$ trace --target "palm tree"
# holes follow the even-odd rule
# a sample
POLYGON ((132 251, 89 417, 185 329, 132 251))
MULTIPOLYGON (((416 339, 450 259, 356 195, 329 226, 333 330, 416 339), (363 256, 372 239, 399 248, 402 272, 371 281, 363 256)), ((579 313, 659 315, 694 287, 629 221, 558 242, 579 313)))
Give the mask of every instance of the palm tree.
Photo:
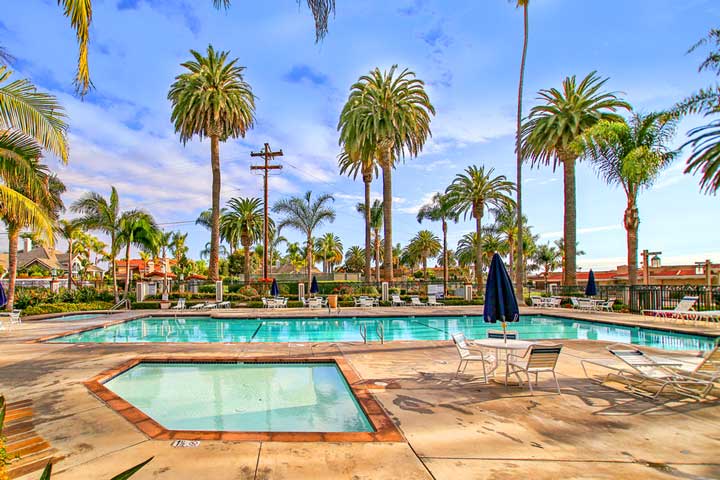
POLYGON ((117 273, 116 260, 118 252, 118 245, 117 238, 119 231, 120 212, 119 205, 119 197, 116 189, 113 185, 109 198, 105 198, 100 194, 93 192, 88 192, 71 205, 71 211, 82 215, 78 218, 78 222, 88 229, 102 232, 110 237, 110 256, 113 279, 113 289, 116 304, 119 300, 117 281, 117 273))
POLYGON ((447 233, 447 224, 448 220, 452 220, 457 221, 457 217, 453 211, 453 207, 448 200, 446 195, 437 192, 432 198, 430 203, 422 206, 417 215, 417 219, 420 224, 425 219, 432 221, 440 221, 442 226, 443 240, 442 250, 443 252, 442 260, 443 272, 443 284, 444 294, 447 295, 448 273, 448 262, 447 233))
MULTIPOLYGON (((58 4, 63 8, 64 14, 70 21, 72 27, 75 31, 79 49, 77 70, 74 82, 78 95, 85 96, 93 85, 90 76, 88 57, 90 30, 92 19, 92 0, 58 0, 58 4)), ((335 0, 305 0, 314 18, 316 35, 316 42, 320 41, 327 34, 329 17, 335 10, 335 0)), ((213 5, 217 8, 228 8, 232 0, 212 0, 213 5)), ((3 57, 4 50, 0 49, 0 61, 3 57)))
MULTIPOLYGON (((159 230, 156 225, 155 229, 142 225, 142 236, 147 238, 143 241, 136 243, 141 248, 147 248, 156 255, 161 255, 162 260, 163 282, 162 300, 167 302, 169 285, 168 278, 169 264, 167 256, 167 249, 171 246, 175 233, 171 231, 167 232, 159 230)), ((127 295, 127 283, 126 285, 126 297, 127 295)), ((146 218, 143 223, 145 223, 146 218)))
POLYGON ((164 250, 167 244, 171 232, 163 234, 158 228, 153 218, 149 213, 139 210, 131 210, 122 213, 118 219, 117 242, 118 247, 125 246, 125 256, 126 274, 124 290, 124 299, 128 299, 129 288, 131 279, 130 256, 132 246, 142 247, 156 251, 159 245, 164 250))
POLYGON ((477 246, 475 262, 475 272, 478 291, 482 291, 483 285, 482 273, 483 261, 482 236, 482 219, 486 208, 501 208, 506 204, 515 205, 511 195, 515 188, 513 183, 506 180, 505 176, 493 176, 494 168, 489 169, 486 173, 485 167, 470 166, 466 168, 464 174, 458 174, 446 191, 447 201, 452 206, 454 214, 458 217, 462 214, 465 218, 471 217, 475 219, 476 223, 477 246))
POLYGON ((264 214, 262 200, 258 198, 231 198, 227 204, 227 212, 222 218, 222 225, 227 232, 238 239, 244 250, 244 261, 245 269, 244 280, 245 284, 250 284, 250 248, 254 242, 258 241, 262 237, 264 229, 264 214))
POLYGON ((338 127, 340 134, 340 142, 348 152, 356 152, 364 162, 377 158, 383 173, 384 234, 385 244, 384 251, 385 281, 393 281, 392 216, 392 171, 397 161, 407 155, 415 157, 421 152, 425 142, 431 134, 430 127, 431 116, 436 113, 424 88, 424 82, 416 78, 414 73, 405 68, 396 76, 397 65, 393 65, 389 71, 383 72, 378 68, 363 76, 351 87, 351 92, 340 116, 338 127))
MULTIPOLYGON (((688 133, 690 140, 681 147, 691 146, 693 150, 687 161, 687 167, 684 173, 701 173, 700 188, 706 193, 716 193, 720 188, 720 120, 716 119, 705 125, 691 129, 688 133)), ((672 112, 673 116, 680 117, 691 114, 702 114, 706 116, 717 115, 720 111, 720 85, 716 84, 702 89, 675 105, 672 112)), ((699 66, 698 72, 712 71, 717 77, 720 73, 720 29, 712 29, 707 36, 691 47, 688 54, 706 45, 715 46, 699 66)))
POLYGON ((222 51, 216 52, 210 44, 206 57, 194 50, 189 51, 195 59, 181 64, 188 71, 177 76, 168 94, 168 99, 172 101, 173 107, 171 120, 184 145, 195 135, 202 139, 209 136, 211 144, 212 200, 210 273, 211 280, 218 280, 220 229, 220 197, 221 181, 219 143, 231 138, 244 137, 248 129, 252 128, 254 123, 255 97, 249 84, 243 79, 243 67, 237 65, 237 59, 227 61, 229 52, 222 51))
MULTIPOLYGON (((498 235, 500 239, 505 245, 504 251, 507 251, 509 270, 516 270, 516 262, 519 261, 516 257, 517 245, 519 238, 516 221, 517 215, 517 210, 515 206, 507 204, 492 210, 495 219, 494 223, 490 228, 491 231, 498 235)), ((527 218, 523 216, 522 224, 527 225, 527 218)), ((530 228, 526 226, 523 231, 527 235, 530 228)), ((522 270, 524 273, 524 265, 522 270)))
MULTIPOLYGON (((365 248, 364 252, 366 256, 365 262, 365 281, 370 283, 371 279, 370 265, 371 263, 371 230, 374 226, 371 203, 371 184, 373 177, 378 177, 378 165, 373 155, 362 160, 358 153, 351 154, 346 150, 345 150, 338 156, 338 164, 340 168, 340 174, 347 174, 355 179, 360 172, 364 185, 364 204, 358 204, 358 212, 363 214, 365 223, 365 248)), ((376 263, 377 269, 376 276, 379 283, 379 265, 376 263)), ((380 224, 382 224, 382 214, 380 217, 380 224)), ((376 262, 379 259, 376 251, 376 262)))
POLYGON ((562 252, 561 250, 554 247, 548 243, 548 244, 539 245, 536 250, 533 260, 538 267, 543 270, 543 274, 545 282, 545 287, 547 291, 549 273, 561 266, 562 252))
POLYGON ((172 237, 170 242, 168 246, 178 266, 186 257, 189 248, 188 248, 186 244, 188 233, 183 233, 179 231, 172 233, 172 237))
MULTIPOLYGON (((522 143, 522 120, 523 102, 522 102, 527 54, 529 31, 529 17, 528 12, 529 0, 514 0, 517 8, 523 7, 523 43, 518 86, 516 129, 516 202, 517 206, 516 217, 516 232, 524 232, 523 225, 524 218, 522 214, 522 166, 523 162, 522 143)), ((523 258, 523 242, 517 242, 517 251, 515 267, 516 293, 521 299, 523 296, 524 263, 523 258)))
POLYGON ((359 272, 363 270, 365 259, 365 253, 360 246, 352 246, 346 251, 345 256, 345 262, 344 267, 347 272, 352 273, 359 272))
POLYGON ((532 108, 529 116, 523 127, 523 140, 522 151, 525 158, 529 158, 534 165, 552 165, 554 169, 562 163, 564 179, 564 231, 566 264, 564 268, 564 284, 574 286, 576 282, 576 203, 575 164, 580 154, 574 142, 586 131, 601 120, 619 121, 623 118, 614 112, 621 108, 630 109, 629 105, 618 98, 616 94, 600 91, 608 79, 602 79, 592 72, 578 83, 575 76, 564 78, 562 91, 555 89, 541 90, 539 99, 546 103, 532 108))
POLYGON ((74 240, 77 238, 78 234, 82 232, 82 226, 79 222, 71 220, 61 219, 58 225, 57 231, 68 243, 68 257, 67 268, 68 276, 67 287, 69 291, 72 287, 72 269, 74 253, 73 247, 74 245, 74 240))
POLYGON ((442 250, 442 246, 438 237, 432 232, 428 230, 420 230, 411 240, 408 247, 422 262, 424 278, 427 278, 427 262, 428 258, 437 256, 442 250))
POLYGON ((368 213, 365 204, 359 203, 356 206, 356 210, 364 216, 372 232, 371 250, 366 251, 367 259, 366 270, 369 270, 370 255, 367 254, 371 251, 374 252, 375 270, 376 283, 380 283, 380 263, 384 256, 381 252, 381 241, 380 230, 383 226, 384 207, 382 201, 376 199, 372 204, 368 213))
POLYGON ((469 232, 461 237, 457 245, 455 252, 455 256, 459 265, 464 268, 467 267, 474 266, 476 261, 478 246, 477 236, 476 232, 469 232))
POLYGON ((283 214, 284 218, 278 223, 278 228, 281 229, 288 226, 306 234, 306 252, 308 284, 311 282, 313 261, 313 239, 312 235, 313 231, 327 221, 334 222, 336 215, 334 209, 327 204, 335 199, 331 194, 323 194, 312 202, 312 191, 307 191, 303 197, 293 197, 276 202, 272 209, 273 212, 283 214))
POLYGON ((330 273, 334 272, 335 265, 339 263, 343 260, 343 246, 340 237, 331 233, 326 233, 317 241, 315 249, 315 255, 322 259, 323 263, 323 273, 330 273))
MULTIPOLYGON (((564 240, 563 238, 559 238, 553 242, 555 246, 561 253, 561 263, 560 265, 563 270, 565 270, 565 252, 566 252, 564 240)), ((575 247, 575 253, 577 257, 586 255, 586 251, 578 249, 580 242, 576 242, 575 247)))
POLYGON ((650 187, 661 171, 673 161, 679 153, 668 146, 674 135, 677 121, 668 118, 665 113, 654 113, 646 115, 634 113, 628 122, 600 122, 585 132, 580 141, 586 155, 593 163, 601 177, 610 185, 620 185, 626 194, 627 202, 623 221, 626 232, 629 285, 637 285, 638 243, 638 227, 640 222, 637 201, 640 190, 650 187))

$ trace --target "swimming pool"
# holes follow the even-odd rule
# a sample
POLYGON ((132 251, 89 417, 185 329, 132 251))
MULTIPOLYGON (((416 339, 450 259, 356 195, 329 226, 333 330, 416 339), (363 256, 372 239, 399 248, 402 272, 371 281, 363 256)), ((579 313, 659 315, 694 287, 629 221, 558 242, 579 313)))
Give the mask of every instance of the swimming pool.
POLYGON ((106 382, 104 386, 169 430, 268 432, 373 432, 373 427, 359 405, 336 363, 240 363, 140 363, 106 382))
MULTIPOLYGON (((378 328, 382 325, 385 340, 449 340, 454 333, 463 332, 469 338, 485 338, 487 330, 500 328, 498 324, 487 324, 478 316, 437 316, 433 317, 332 317, 285 319, 281 318, 235 319, 223 319, 207 317, 146 317, 48 340, 55 343, 128 343, 132 342, 163 343, 184 343, 189 342, 216 343, 275 342, 327 342, 362 341, 361 326, 367 329, 369 340, 378 341, 378 328)), ((538 315, 523 315, 518 323, 510 324, 510 329, 519 331, 521 339, 586 339, 628 343, 672 350, 708 350, 713 347, 715 339, 711 337, 678 333, 667 331, 538 315)))
POLYGON ((111 315, 106 313, 88 313, 86 314, 74 314, 66 315, 44 319, 43 321, 53 322, 64 321, 71 321, 88 319, 92 318, 105 317, 111 315))

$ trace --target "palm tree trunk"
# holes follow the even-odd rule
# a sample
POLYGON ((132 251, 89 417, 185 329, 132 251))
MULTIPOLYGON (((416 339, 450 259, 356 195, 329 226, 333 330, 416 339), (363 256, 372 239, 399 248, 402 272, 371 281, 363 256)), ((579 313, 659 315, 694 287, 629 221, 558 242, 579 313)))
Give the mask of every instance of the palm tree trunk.
MULTIPOLYGON (((113 288, 115 300, 116 305, 119 301, 118 289, 117 278, 117 273, 116 250, 116 234, 114 231, 111 235, 111 261, 113 276, 113 288)), ((129 268, 129 265, 126 266, 129 268)))
POLYGON ((627 240, 628 281, 630 286, 637 285, 638 245, 638 237, 639 215, 634 199, 628 197, 628 202, 624 217, 624 225, 626 230, 627 240))
POLYGON ((368 283, 372 281, 371 274, 371 261, 372 257, 371 246, 371 187, 372 175, 363 175, 365 209, 364 213, 365 221, 365 279, 368 283))
POLYGON ((379 230, 375 231, 374 247, 374 251, 376 271, 376 283, 380 284, 380 243, 379 230))
POLYGON ((209 275, 211 280, 216 281, 219 279, 219 236, 220 202, 221 176, 219 152, 219 139, 218 135, 211 135, 211 158, 212 180, 212 207, 211 230, 211 246, 209 266, 209 275))
POLYGON ((15 288, 17 273, 17 255, 18 243, 20 231, 18 227, 14 225, 8 225, 7 229, 8 231, 8 285, 6 311, 12 311, 14 307, 15 288))
POLYGON ((166 301, 166 299, 165 295, 169 293, 168 290, 168 267, 166 247, 164 245, 163 248, 163 268, 164 276, 163 295, 162 299, 166 301))
POLYGON ((524 262, 523 241, 522 192, 522 168, 523 158, 521 148, 522 106, 522 101, 529 32, 528 4, 526 1, 523 6, 524 33, 522 54, 518 88, 516 138, 516 167, 517 221, 517 232, 518 237, 517 246, 517 254, 515 260, 515 267, 516 295, 522 299, 523 297, 524 262))
POLYGON ((68 269, 68 278, 67 287, 70 291, 72 287, 72 270, 73 248, 73 239, 68 237, 68 263, 67 261, 68 269))
POLYGON ((126 274, 124 292, 124 298, 127 299, 128 297, 130 283, 131 275, 130 260, 130 256, 131 242, 129 241, 127 242, 125 259, 126 261, 126 274))
POLYGON ((443 243, 443 292, 446 297, 448 293, 447 288, 449 276, 448 273, 448 260, 447 237, 447 222, 443 217, 442 221, 443 243))
POLYGON ((483 293, 483 278, 482 274, 483 268, 483 259, 482 238, 481 227, 482 219, 482 215, 476 212, 474 212, 476 220, 476 234, 477 240, 476 257, 475 264, 476 280, 478 293, 483 293))
POLYGON ((310 231, 307 238, 307 250, 306 254, 307 262, 307 269, 308 287, 308 291, 311 287, 312 279, 312 269, 313 253, 312 236, 310 231))
POLYGON ((245 270, 244 281, 245 285, 250 285, 250 245, 244 242, 242 243, 244 250, 244 258, 245 270))
POLYGON ((575 169, 576 159, 573 157, 567 157, 563 159, 564 185, 564 249, 565 249, 563 273, 564 281, 564 285, 569 286, 576 286, 576 248, 577 243, 576 236, 576 196, 575 169))
POLYGON ((392 155, 389 147, 384 155, 385 157, 382 163, 383 179, 383 184, 384 232, 384 254, 383 258, 384 270, 384 280, 391 283, 393 279, 392 222, 392 155))

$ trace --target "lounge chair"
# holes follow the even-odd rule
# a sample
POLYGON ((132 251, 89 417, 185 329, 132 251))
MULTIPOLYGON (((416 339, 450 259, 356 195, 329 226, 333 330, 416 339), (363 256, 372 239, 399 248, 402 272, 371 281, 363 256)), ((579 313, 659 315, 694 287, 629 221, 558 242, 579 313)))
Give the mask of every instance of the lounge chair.
POLYGON ((317 298, 303 299, 303 303, 306 308, 311 308, 309 309, 318 308, 322 308, 322 298, 318 297, 317 298))
POLYGON ((457 333, 452 335, 453 340, 457 349, 460 360, 455 376, 464 372, 470 362, 480 362, 483 367, 483 374, 484 382, 488 384, 488 374, 493 372, 497 367, 496 357, 494 355, 485 353, 481 350, 476 349, 471 351, 469 346, 463 333, 457 333))
POLYGON ((530 297, 531 301, 531 305, 532 307, 541 308, 547 307, 548 305, 545 298, 537 296, 532 296, 530 297))
POLYGON ((530 377, 531 373, 535 375, 535 383, 537 387, 539 373, 552 373, 554 379, 556 384, 558 394, 562 394, 559 385, 556 375, 555 368, 563 345, 558 344, 550 345, 538 344, 530 346, 522 357, 509 353, 507 357, 506 368, 506 381, 509 374, 514 374, 518 379, 520 385, 522 386, 523 381, 520 375, 521 372, 525 374, 531 394, 534 395, 532 384, 530 377))
POLYGON ((200 310, 206 308, 207 308, 205 303, 199 303, 189 307, 189 309, 194 310, 200 310))
POLYGON ((515 340, 519 339, 519 333, 516 331, 511 331, 509 330, 504 332, 501 330, 487 330, 487 338, 492 339, 504 339, 504 338, 508 339, 515 340))
POLYGON ((561 308, 562 300, 562 298, 558 297, 549 297, 546 301, 546 305, 551 308, 561 308))
POLYGON ((437 299, 436 295, 428 295, 428 300, 427 304, 430 306, 440 306, 445 305, 441 302, 438 302, 437 299))
POLYGON ((411 296, 410 300, 411 300, 410 306, 428 306, 428 304, 421 301, 419 297, 417 296, 411 296))
POLYGON ((614 299, 609 299, 606 301, 599 302, 595 304, 596 310, 603 311, 611 312, 613 311, 613 307, 616 300, 614 299))
POLYGON ((406 302, 401 299, 399 295, 393 295, 391 296, 392 306, 406 306, 407 304, 406 302))
POLYGON ((571 297, 572 308, 583 311, 591 311, 595 309, 593 302, 590 299, 584 298, 571 297))
POLYGON ((171 309, 176 310, 182 310, 186 308, 186 299, 184 298, 179 298, 177 303, 175 306, 171 307, 171 309))
POLYGON ((717 384, 720 383, 720 344, 719 344, 705 356, 701 362, 695 369, 691 370, 679 368, 671 368, 680 374, 693 378, 703 379, 717 384))
POLYGON ((609 374, 607 379, 616 381, 624 385, 631 392, 641 396, 654 399, 667 390, 671 391, 679 395, 697 399, 704 399, 713 388, 713 381, 702 378, 689 376, 688 372, 680 373, 680 363, 673 360, 649 355, 638 349, 622 344, 616 344, 607 347, 611 354, 626 365, 626 369, 616 369, 616 374, 609 374))
POLYGON ((658 310, 646 309, 641 311, 643 315, 680 320, 693 319, 695 312, 692 310, 699 297, 695 296, 684 296, 672 310, 658 310))
POLYGON ((217 304, 218 309, 219 308, 230 308, 231 306, 231 302, 227 301, 224 301, 217 304))

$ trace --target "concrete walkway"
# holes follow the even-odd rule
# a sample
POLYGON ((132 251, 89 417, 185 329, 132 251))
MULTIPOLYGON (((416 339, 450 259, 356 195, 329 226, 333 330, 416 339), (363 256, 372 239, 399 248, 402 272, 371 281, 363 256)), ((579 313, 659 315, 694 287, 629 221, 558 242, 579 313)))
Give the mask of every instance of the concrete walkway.
MULTIPOLYGON (((688 479, 720 478, 720 401, 693 402, 669 398, 661 402, 650 402, 584 378, 579 359, 605 356, 605 343, 593 341, 565 341, 558 370, 563 395, 554 394, 552 381, 541 377, 540 391, 531 397, 526 389, 481 383, 471 365, 466 376, 454 377, 458 356, 451 342, 391 342, 384 345, 349 343, 327 344, 102 344, 82 345, 25 343, 34 338, 101 323, 94 319, 74 322, 26 322, 8 332, 0 332, 0 390, 10 401, 33 400, 35 428, 64 458, 55 465, 53 479, 105 479, 153 455, 155 459, 133 478, 141 479, 399 479, 601 478, 688 479), (364 383, 385 383, 386 389, 374 389, 374 395, 404 435, 408 442, 386 443, 203 442, 197 449, 172 448, 169 441, 152 441, 89 392, 82 383, 102 371, 140 355, 183 357, 218 355, 241 358, 255 356, 290 357, 340 355, 348 361, 364 383)), ((477 309, 417 309, 427 314, 477 314, 477 309)), ((300 314, 304 311, 242 312, 250 316, 300 314)), ((603 314, 617 323, 644 320, 637 317, 603 314)), ((378 308, 371 313, 388 314, 378 308)), ((137 312, 119 314, 133 317, 137 312)), ((350 308, 341 313, 355 314, 350 308)))

